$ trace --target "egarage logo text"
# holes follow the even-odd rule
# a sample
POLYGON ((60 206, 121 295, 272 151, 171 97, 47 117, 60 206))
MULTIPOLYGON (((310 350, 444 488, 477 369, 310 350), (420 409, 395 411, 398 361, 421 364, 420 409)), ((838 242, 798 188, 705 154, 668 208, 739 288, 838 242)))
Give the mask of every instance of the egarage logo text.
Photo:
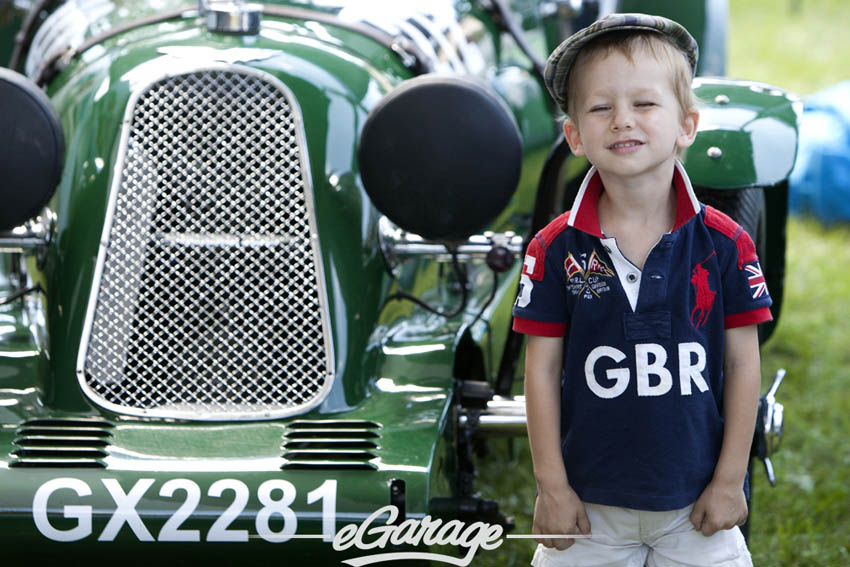
POLYGON ((494 525, 482 522, 475 522, 467 526, 459 520, 451 520, 445 523, 440 520, 426 516, 420 520, 407 519, 397 524, 398 510, 395 506, 389 505, 375 511, 361 525, 349 524, 340 529, 333 538, 333 548, 338 551, 343 551, 353 547, 361 551, 382 550, 388 546, 449 545, 458 546, 466 550, 466 555, 461 558, 440 554, 424 552, 399 552, 379 553, 343 560, 343 563, 356 567, 397 560, 420 559, 441 562, 463 567, 469 565, 479 549, 490 550, 495 549, 502 544, 503 527, 498 524, 494 525), (372 525, 376 520, 388 513, 387 525, 372 525))

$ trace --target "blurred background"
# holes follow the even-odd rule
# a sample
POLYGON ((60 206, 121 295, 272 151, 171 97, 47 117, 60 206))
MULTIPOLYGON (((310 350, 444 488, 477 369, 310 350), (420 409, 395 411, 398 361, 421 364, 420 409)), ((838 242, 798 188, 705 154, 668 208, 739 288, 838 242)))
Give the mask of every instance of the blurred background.
MULTIPOLYGON (((779 367, 789 372, 777 396, 785 406, 785 431, 782 448, 773 459, 778 484, 771 488, 760 465, 753 476, 754 500, 751 512, 750 548, 756 566, 782 567, 789 566, 826 567, 850 566, 850 309, 850 220, 842 212, 850 209, 850 175, 843 176, 842 164, 850 162, 850 140, 840 116, 812 112, 827 105, 850 109, 850 82, 850 2, 846 0, 730 0, 730 24, 727 68, 729 77, 770 83, 800 95, 808 107, 800 135, 823 147, 809 148, 817 158, 825 152, 833 162, 814 174, 818 189, 808 188, 799 161, 792 190, 792 207, 798 212, 789 218, 785 302, 777 331, 762 349, 763 392, 779 367)), ((490 448, 502 458, 487 460, 503 466, 481 467, 480 487, 484 496, 501 496, 507 514, 515 516, 518 533, 530 533, 535 490, 527 441, 494 441, 490 448)), ((477 555, 475 566, 527 565, 536 543, 508 539, 498 550, 477 555)))

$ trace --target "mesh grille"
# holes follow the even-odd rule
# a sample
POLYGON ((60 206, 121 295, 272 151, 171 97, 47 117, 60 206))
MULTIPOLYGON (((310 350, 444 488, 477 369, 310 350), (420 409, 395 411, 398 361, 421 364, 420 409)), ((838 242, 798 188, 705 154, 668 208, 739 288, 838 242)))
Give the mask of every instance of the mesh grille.
POLYGON ((319 282, 310 227, 311 206, 304 182, 294 106, 278 86, 260 77, 227 70, 210 70, 172 77, 151 85, 138 99, 133 110, 121 182, 114 190, 114 210, 84 365, 84 378, 91 395, 128 413, 194 419, 272 417, 297 413, 315 404, 329 386, 328 349, 323 326, 319 282))

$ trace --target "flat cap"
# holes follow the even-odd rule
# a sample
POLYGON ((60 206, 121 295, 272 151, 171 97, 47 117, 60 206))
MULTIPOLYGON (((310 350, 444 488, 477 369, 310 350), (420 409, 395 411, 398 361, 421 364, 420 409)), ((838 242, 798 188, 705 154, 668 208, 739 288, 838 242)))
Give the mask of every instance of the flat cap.
POLYGON ((548 58, 544 73, 544 81, 552 97, 563 110, 567 113, 567 83, 570 72, 582 48, 602 35, 611 32, 630 30, 655 32, 668 37, 685 55, 690 65, 692 75, 694 75, 698 58, 698 46, 696 41, 684 27, 675 21, 659 16, 636 13, 614 13, 600 19, 589 26, 578 31, 559 45, 548 58))

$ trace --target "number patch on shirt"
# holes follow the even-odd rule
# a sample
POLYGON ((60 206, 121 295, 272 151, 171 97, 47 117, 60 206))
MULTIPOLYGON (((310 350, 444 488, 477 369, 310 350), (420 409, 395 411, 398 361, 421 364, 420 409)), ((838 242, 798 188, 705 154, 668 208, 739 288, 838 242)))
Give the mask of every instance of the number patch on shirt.
POLYGON ((527 254, 524 260, 522 273, 520 279, 520 288, 515 305, 520 308, 524 308, 528 306, 531 300, 531 295, 533 288, 533 284, 529 274, 533 274, 537 260, 534 256, 527 254))

